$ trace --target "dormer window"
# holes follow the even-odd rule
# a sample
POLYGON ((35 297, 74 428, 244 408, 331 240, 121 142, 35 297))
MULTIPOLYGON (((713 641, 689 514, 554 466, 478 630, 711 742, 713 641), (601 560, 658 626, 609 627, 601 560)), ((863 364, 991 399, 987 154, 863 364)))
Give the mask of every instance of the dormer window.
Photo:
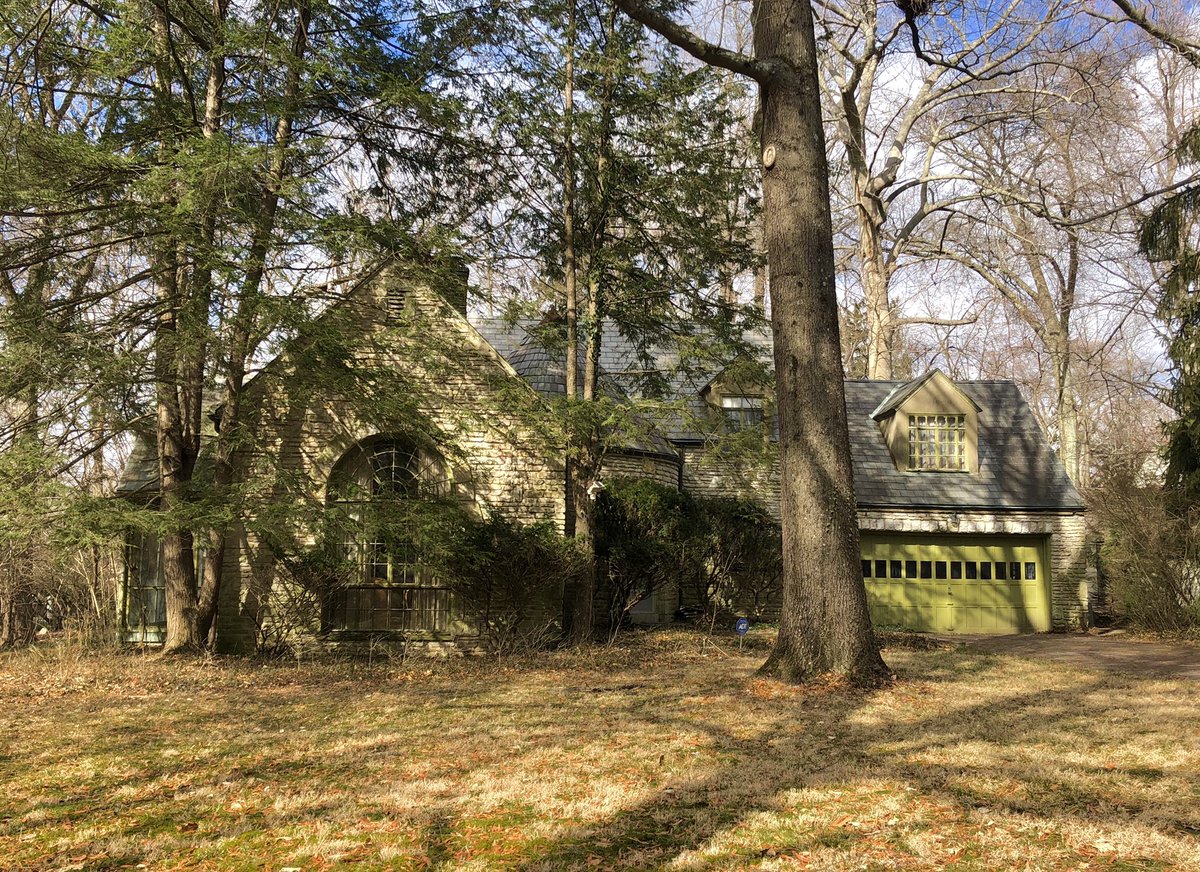
POLYGON ((965 415, 929 414, 911 414, 907 417, 909 422, 908 445, 908 470, 913 471, 967 471, 966 459, 967 428, 965 415))
POLYGON ((870 415, 878 426, 897 470, 912 472, 954 472, 972 474, 979 472, 980 414, 983 410, 971 396, 936 368, 915 381, 894 387, 870 415))
POLYGON ((738 431, 755 428, 761 424, 763 417, 763 401, 761 397, 739 396, 722 396, 721 401, 721 409, 730 431, 738 431))

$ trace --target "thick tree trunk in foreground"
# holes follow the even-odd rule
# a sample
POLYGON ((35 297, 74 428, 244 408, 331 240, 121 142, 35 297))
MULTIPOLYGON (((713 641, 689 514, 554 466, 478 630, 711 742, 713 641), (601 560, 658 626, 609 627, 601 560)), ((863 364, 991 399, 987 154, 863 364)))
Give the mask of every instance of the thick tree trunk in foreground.
POLYGON ((860 569, 856 506, 853 491, 835 286, 828 174, 819 92, 812 10, 808 0, 755 0, 754 11, 754 58, 714 46, 637 0, 616 0, 626 12, 703 61, 755 78, 761 87, 765 248, 768 262, 778 399, 784 563, 783 606, 777 643, 760 673, 796 682, 831 673, 855 684, 872 685, 890 678, 873 636, 860 569))
POLYGON ((873 636, 861 574, 856 507, 852 480, 834 278, 834 264, 826 155, 819 94, 812 12, 807 0, 759 0, 755 4, 755 57, 781 60, 771 79, 762 83, 762 141, 766 157, 763 177, 765 234, 769 268, 779 420, 784 561, 783 605, 777 644, 759 672, 794 682, 832 672, 858 683, 875 684, 889 676, 873 636))

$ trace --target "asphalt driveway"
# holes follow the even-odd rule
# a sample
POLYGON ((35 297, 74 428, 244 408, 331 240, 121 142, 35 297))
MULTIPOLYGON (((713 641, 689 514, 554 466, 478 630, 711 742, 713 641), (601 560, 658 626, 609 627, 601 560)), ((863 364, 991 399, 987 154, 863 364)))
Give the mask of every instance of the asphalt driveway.
POLYGON ((1136 675, 1200 680, 1200 646, 1131 640, 1120 634, 1093 635, 1085 634, 1038 634, 993 636, 960 635, 940 637, 985 652, 1058 661, 1086 668, 1099 668, 1136 675))

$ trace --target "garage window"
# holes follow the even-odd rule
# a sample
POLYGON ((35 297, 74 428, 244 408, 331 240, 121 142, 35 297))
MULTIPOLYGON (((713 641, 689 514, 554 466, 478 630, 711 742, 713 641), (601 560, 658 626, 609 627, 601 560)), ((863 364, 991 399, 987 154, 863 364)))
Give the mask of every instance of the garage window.
POLYGON ((1036 580, 1036 562, 1027 562, 1024 564, 1025 568, 1025 580, 1036 580))
POLYGON ((939 415, 909 415, 909 471, 966 471, 966 415, 939 415))

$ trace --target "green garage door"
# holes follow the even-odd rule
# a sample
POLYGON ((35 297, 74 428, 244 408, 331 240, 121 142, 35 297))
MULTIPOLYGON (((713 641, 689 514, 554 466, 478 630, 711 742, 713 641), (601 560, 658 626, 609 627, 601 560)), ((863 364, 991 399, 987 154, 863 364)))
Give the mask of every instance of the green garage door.
POLYGON ((879 628, 898 628, 930 632, 989 633, 1044 632, 1050 630, 1049 577, 1044 537, 890 536, 863 535, 861 540, 863 573, 873 622, 879 628))

